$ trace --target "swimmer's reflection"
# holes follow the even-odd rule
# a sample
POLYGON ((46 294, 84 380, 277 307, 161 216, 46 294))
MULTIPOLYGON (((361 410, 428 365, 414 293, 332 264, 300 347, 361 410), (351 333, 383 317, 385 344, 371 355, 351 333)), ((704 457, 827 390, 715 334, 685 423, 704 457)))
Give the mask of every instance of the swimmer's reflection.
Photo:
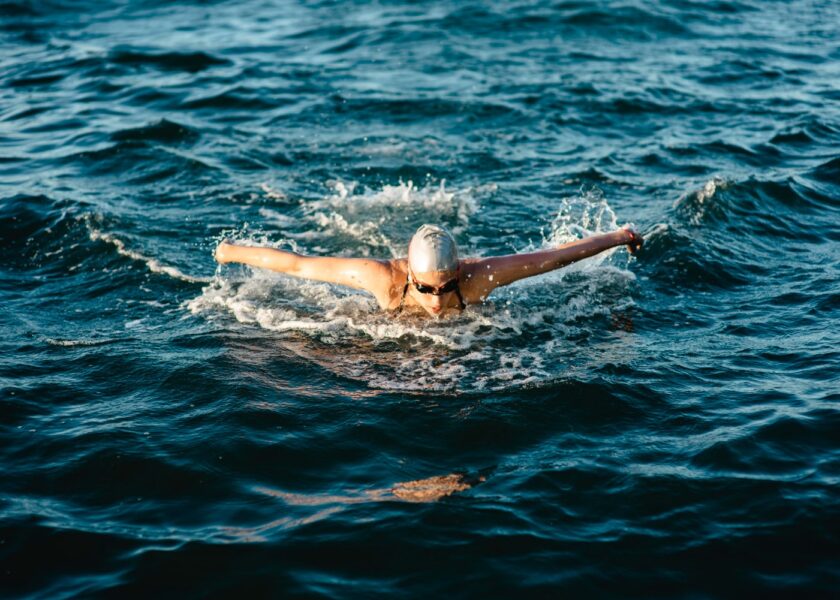
POLYGON ((634 332, 634 327, 633 316, 629 311, 615 310, 611 312, 611 319, 612 329, 621 330, 628 332, 634 332))
MULTIPOLYGON (((228 355, 241 365, 251 367, 241 375, 270 388, 292 391, 303 396, 321 396, 324 390, 313 383, 311 371, 304 380, 298 380, 299 368, 288 369, 290 364, 299 365, 302 359, 309 365, 314 365, 324 370, 324 376, 331 377, 337 376, 356 383, 365 382, 365 389, 358 389, 357 385, 349 386, 342 390, 342 394, 358 399, 378 396, 393 388, 387 385, 377 386, 374 382, 387 383, 407 364, 438 364, 450 354, 449 350, 439 345, 418 346, 407 340, 398 339, 387 341, 359 336, 347 337, 327 343, 299 332, 287 331, 279 339, 276 333, 253 329, 246 338, 240 334, 227 336, 225 343, 228 349, 228 355)), ((457 381, 450 381, 445 377, 435 383, 434 391, 456 393, 457 381)), ((428 392, 421 384, 415 390, 407 385, 400 385, 400 391, 428 392)))
POLYGON ((435 502, 454 494, 464 492, 486 481, 487 471, 473 474, 457 473, 434 476, 428 478, 396 483, 392 487, 366 490, 354 494, 320 495, 295 494, 258 486, 255 491, 283 500, 287 504, 297 506, 319 506, 327 504, 355 504, 369 502, 402 501, 418 503, 427 502, 435 502))

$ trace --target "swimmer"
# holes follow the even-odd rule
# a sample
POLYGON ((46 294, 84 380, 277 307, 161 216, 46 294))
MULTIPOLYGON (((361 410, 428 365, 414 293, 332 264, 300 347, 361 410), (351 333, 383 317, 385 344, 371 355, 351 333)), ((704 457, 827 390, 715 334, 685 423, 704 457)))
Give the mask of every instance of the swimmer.
POLYGON ((420 227, 409 242, 407 258, 384 260, 363 258, 315 257, 269 248, 236 245, 223 240, 218 246, 214 255, 219 264, 238 263, 263 268, 297 277, 342 285, 367 291, 375 297, 381 309, 399 313, 406 309, 418 308, 435 317, 463 310, 467 305, 484 302, 493 290, 521 279, 552 271, 618 246, 625 245, 632 254, 644 244, 641 235, 629 227, 567 243, 555 248, 533 252, 483 258, 460 258, 455 240, 445 228, 428 224, 420 227))

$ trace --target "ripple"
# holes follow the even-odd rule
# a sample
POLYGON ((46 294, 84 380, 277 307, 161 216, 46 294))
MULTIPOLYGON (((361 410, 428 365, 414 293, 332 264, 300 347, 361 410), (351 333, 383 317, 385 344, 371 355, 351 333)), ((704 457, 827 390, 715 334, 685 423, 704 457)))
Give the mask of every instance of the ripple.
POLYGON ((16 2, 4 2, 0 4, 0 14, 7 17, 19 17, 24 16, 29 17, 38 16, 40 13, 28 3, 16 2))
MULTIPOLYGON (((821 181, 836 184, 840 179, 840 158, 835 158, 826 162, 811 170, 809 174, 811 178, 821 181)), ((829 200, 834 200, 833 204, 836 206, 836 197, 829 200)))
POLYGON ((195 142, 200 137, 200 133, 194 129, 166 119, 161 120, 149 125, 136 128, 120 130, 111 134, 111 139, 116 142, 131 141, 146 143, 162 142, 167 143, 195 142))
POLYGON ((116 48, 110 52, 109 59, 112 63, 127 66, 151 66, 163 70, 183 71, 190 73, 198 73, 214 67, 231 64, 227 59, 220 58, 204 52, 154 52, 146 50, 129 48, 116 48))
POLYGON ((44 269, 44 272, 61 273, 66 269, 66 264, 56 262, 52 256, 61 252, 63 238, 74 230, 74 218, 71 216, 75 209, 75 205, 69 202, 57 201, 44 195, 34 196, 19 194, 14 196, 5 198, 1 203, 0 214, 5 224, 0 230, 0 264, 4 270, 23 272, 44 269))
POLYGON ((472 102, 431 98, 427 99, 351 98, 336 95, 331 98, 336 113, 356 116, 369 115, 378 118, 385 116, 396 118, 397 122, 404 120, 413 120, 419 117, 436 118, 454 116, 462 116, 468 119, 481 120, 511 118, 519 112, 514 108, 503 104, 483 102, 472 102))
POLYGON ((602 10, 591 8, 587 8, 573 12, 564 17, 563 21, 567 24, 578 27, 583 26, 597 28, 602 27, 619 31, 628 36, 635 36, 665 34, 683 37, 690 37, 690 30, 683 24, 676 20, 661 14, 650 12, 638 7, 630 6, 620 6, 613 10, 602 10))
POLYGON ((712 471, 745 473, 762 479, 768 476, 782 476, 788 478, 800 478, 809 476, 814 470, 807 457, 811 451, 817 429, 801 419, 782 417, 759 427, 754 431, 730 440, 718 442, 699 453, 692 460, 692 464, 712 471))
POLYGON ((66 75, 61 73, 57 74, 43 75, 13 79, 8 81, 7 86, 14 88, 18 88, 44 86, 53 84, 63 80, 66 75))
MULTIPOLYGON (((133 185, 156 185, 163 181, 169 180, 188 179, 192 181, 202 175, 210 176, 218 168, 192 155, 167 148, 163 149, 157 144, 144 140, 140 141, 128 134, 122 141, 94 150, 80 151, 62 158, 65 163, 78 166, 86 176, 117 176, 133 185)), ((124 137, 117 133, 116 138, 124 137)))
MULTIPOLYGON (((707 245, 699 243, 689 232, 669 227, 657 231, 649 236, 639 258, 653 261, 656 266, 656 277, 669 286, 675 286, 679 289, 707 288, 728 289, 748 285, 753 279, 753 274, 745 272, 730 260, 733 256, 721 256, 707 245)), ((748 263, 744 266, 757 270, 761 269, 757 263, 748 263)))

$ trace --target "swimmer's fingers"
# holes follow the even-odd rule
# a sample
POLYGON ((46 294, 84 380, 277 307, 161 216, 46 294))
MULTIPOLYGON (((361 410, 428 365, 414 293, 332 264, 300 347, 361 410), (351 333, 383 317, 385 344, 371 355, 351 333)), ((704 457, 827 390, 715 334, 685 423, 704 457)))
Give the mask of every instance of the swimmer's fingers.
POLYGON ((631 254, 635 254, 644 244, 644 239, 640 233, 632 226, 628 225, 623 228, 627 235, 627 243, 626 245, 628 250, 631 254))

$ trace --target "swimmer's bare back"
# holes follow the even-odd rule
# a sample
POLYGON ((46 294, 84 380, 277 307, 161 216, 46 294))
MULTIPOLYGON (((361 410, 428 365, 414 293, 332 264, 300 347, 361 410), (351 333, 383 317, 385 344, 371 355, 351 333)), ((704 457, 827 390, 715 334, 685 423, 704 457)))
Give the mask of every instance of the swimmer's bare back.
POLYGON ((629 228, 622 228, 612 232, 570 242, 554 248, 527 253, 481 258, 467 258, 459 260, 455 271, 410 272, 407 259, 380 260, 364 258, 314 257, 270 248, 235 245, 223 240, 217 247, 214 258, 221 264, 235 262, 263 268, 301 278, 337 284, 369 292, 375 297, 382 310, 393 310, 403 307, 419 307, 434 316, 461 309, 464 304, 482 303, 494 289, 522 279, 555 270, 617 246, 625 245, 633 253, 644 243, 641 235, 629 228), (457 282, 454 291, 447 291, 453 280, 457 282))

